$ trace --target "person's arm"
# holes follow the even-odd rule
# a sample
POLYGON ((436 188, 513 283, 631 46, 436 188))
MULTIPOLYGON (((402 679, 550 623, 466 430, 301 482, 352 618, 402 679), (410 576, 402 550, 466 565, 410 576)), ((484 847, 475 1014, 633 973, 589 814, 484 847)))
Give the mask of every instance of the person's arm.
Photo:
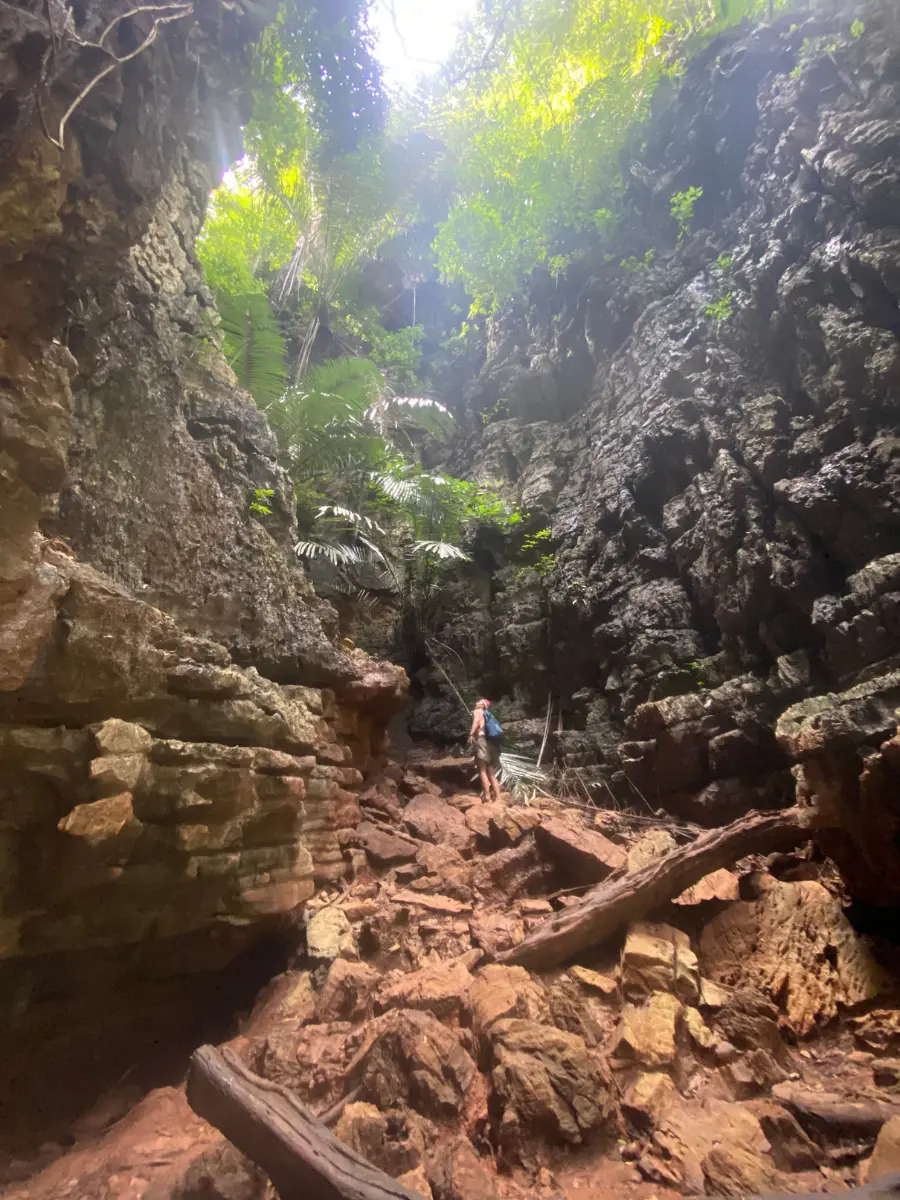
POLYGON ((473 716, 473 720, 469 736, 469 742, 473 741, 480 729, 483 722, 483 712, 479 709, 475 709, 473 716))

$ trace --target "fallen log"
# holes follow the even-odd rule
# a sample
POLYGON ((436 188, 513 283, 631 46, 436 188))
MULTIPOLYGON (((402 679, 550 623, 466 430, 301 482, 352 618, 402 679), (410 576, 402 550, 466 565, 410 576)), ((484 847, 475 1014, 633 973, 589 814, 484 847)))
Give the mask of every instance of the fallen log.
MULTIPOLYGON (((849 1200, 900 1200, 900 1172, 891 1172, 865 1184, 839 1193, 849 1200)), ((822 1193, 801 1193, 770 1195, 754 1197, 748 1197, 748 1200, 820 1200, 822 1193)))
POLYGON ((547 969, 571 959, 578 952, 611 936, 630 922, 639 919, 696 884, 707 875, 750 854, 790 848, 808 839, 818 819, 817 810, 795 807, 787 810, 763 813, 753 812, 725 827, 711 831, 640 869, 596 886, 581 903, 551 917, 520 944, 495 956, 498 962, 521 965, 533 969, 547 969))
POLYGON ((187 1080, 187 1099, 193 1111, 221 1131, 235 1147, 267 1173, 281 1200, 422 1200, 421 1196, 397 1182, 342 1143, 284 1087, 262 1079, 250 1071, 232 1051, 203 1046, 193 1053, 187 1080))
POLYGON ((836 1093, 817 1092, 789 1083, 781 1083, 772 1088, 772 1096, 793 1114, 806 1132, 828 1144, 847 1138, 874 1141, 883 1125, 893 1117, 900 1115, 900 1107, 874 1099, 848 1099, 836 1093))

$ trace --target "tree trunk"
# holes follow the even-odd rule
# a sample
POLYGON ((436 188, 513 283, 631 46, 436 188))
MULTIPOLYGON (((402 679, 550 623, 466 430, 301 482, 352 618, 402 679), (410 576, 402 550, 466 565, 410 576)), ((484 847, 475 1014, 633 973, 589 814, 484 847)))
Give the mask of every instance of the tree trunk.
POLYGON ((406 1188, 344 1145, 285 1088, 254 1075, 232 1051, 203 1046, 193 1053, 187 1083, 187 1099, 193 1110, 225 1135, 243 1153, 266 1172, 282 1200, 422 1200, 420 1195, 406 1188))
POLYGON ((834 1093, 817 1092, 792 1083, 782 1083, 772 1087, 772 1096, 793 1114, 804 1130, 826 1145, 832 1145, 841 1139, 874 1140, 885 1123, 900 1114, 900 1106, 871 1099, 853 1100, 834 1093))
POLYGON ((677 896, 713 871, 729 865, 749 854, 786 849, 808 839, 815 820, 815 810, 795 808, 766 814, 753 812, 725 827, 702 834, 694 843, 678 848, 641 869, 594 888, 580 904, 550 918, 519 945, 497 955, 497 962, 521 965, 531 969, 547 969, 567 961, 580 951, 609 937, 629 922, 638 919, 677 896))

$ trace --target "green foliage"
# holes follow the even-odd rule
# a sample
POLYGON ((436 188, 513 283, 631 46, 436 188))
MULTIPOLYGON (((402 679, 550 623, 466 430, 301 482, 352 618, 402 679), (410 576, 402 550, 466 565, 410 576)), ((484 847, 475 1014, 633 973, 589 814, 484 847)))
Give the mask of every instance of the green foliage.
POLYGON ((455 198, 434 245, 443 279, 461 282, 473 299, 473 313, 489 313, 517 290, 522 279, 539 263, 559 258, 561 238, 572 231, 605 234, 622 195, 621 152, 634 125, 646 116, 655 87, 662 78, 677 76, 694 50, 717 31, 746 17, 768 15, 770 0, 733 0, 718 6, 703 0, 521 0, 517 3, 483 5, 448 69, 449 80, 436 108, 435 129, 445 143, 454 169, 455 198))
POLYGON ((703 195, 703 187, 690 187, 684 191, 673 194, 670 199, 670 212, 679 227, 679 243, 684 239, 689 229, 694 213, 694 209, 697 202, 703 195))
POLYGON ((287 385, 287 373, 285 343, 271 310, 265 294, 253 293, 235 296, 224 292, 219 299, 219 310, 224 341, 224 352, 242 387, 251 393, 258 404, 264 406, 279 400, 287 385))
POLYGON ((855 19, 850 26, 850 35, 856 40, 862 37, 865 31, 865 25, 860 19, 855 19))
POLYGON ((409 389, 418 366, 417 345, 421 333, 388 334, 374 310, 361 311, 355 300, 355 278, 361 264, 387 240, 406 227, 416 208, 416 187, 430 168, 434 150, 397 142, 367 142, 341 154, 317 132, 303 96, 293 91, 276 29, 260 50, 260 73, 266 76, 255 95, 255 115, 244 136, 249 156, 240 170, 216 192, 197 250, 220 307, 225 296, 266 294, 283 319, 299 326, 300 334, 292 343, 291 377, 298 380, 309 367, 320 332, 327 327, 361 338, 371 348, 372 358, 389 372, 397 369, 396 387, 409 389))
POLYGON ((543 528, 525 536, 519 548, 519 555, 529 561, 517 571, 514 578, 517 583, 521 582, 531 573, 537 574, 540 579, 545 579, 554 569, 556 565, 556 555, 549 551, 549 545, 552 540, 552 530, 548 528, 543 528))
POLYGON ((724 274, 730 272, 732 265, 732 257, 722 254, 717 257, 713 264, 714 269, 724 274))
POLYGON ((693 684, 699 690, 704 689, 707 685, 702 664, 694 660, 683 663, 683 667, 690 677, 693 684))
POLYGON ((378 313, 371 309, 365 309, 357 312, 344 314, 340 323, 347 333, 359 341, 365 354, 390 378, 393 387, 405 391, 412 390, 418 386, 418 373, 422 359, 421 344, 425 330, 419 325, 405 327, 395 331, 389 331, 384 328, 378 313))
POLYGON ((272 510, 266 502, 275 494, 273 489, 257 488, 252 491, 253 499, 249 505, 250 511, 261 516, 271 515, 272 510))
POLYGON ((797 64, 790 73, 791 78, 797 78, 801 74, 804 63, 819 54, 832 54, 839 48, 836 40, 821 36, 812 38, 807 37, 802 42, 798 56, 797 64))
POLYGON ((375 364, 363 358, 340 357, 310 368, 297 384, 264 409, 297 481, 308 480, 352 466, 373 468, 385 454, 384 438, 366 420, 366 414, 377 401, 384 386, 383 376, 375 364))
POLYGON ((380 68, 374 54, 373 39, 368 20, 372 0, 319 0, 313 3, 286 3, 273 24, 265 31, 257 53, 257 91, 302 96, 312 126, 321 140, 328 156, 351 152, 382 126, 386 111, 380 68))
POLYGON ((720 299, 707 305, 705 311, 706 315, 712 318, 718 322, 728 321, 733 315, 734 311, 733 300, 733 293, 730 292, 720 299))
POLYGON ((505 419, 509 414, 509 403, 506 397, 500 397, 491 408, 481 412, 481 421, 483 426, 487 426, 494 421, 505 419))
POLYGON ((620 261, 620 267, 630 272, 645 271, 650 269, 655 262, 656 254, 656 249, 650 248, 641 259, 631 256, 620 261))
POLYGON ((552 539, 552 530, 549 528, 544 528, 526 536, 523 540, 521 546, 521 550, 524 554, 537 549, 543 549, 552 539))
POLYGON ((218 298, 224 295, 266 294, 266 277, 286 266, 290 259, 294 244, 294 228, 279 205, 272 202, 265 191, 243 170, 236 179, 233 187, 223 186, 213 195, 207 217, 197 248, 210 287, 218 298))

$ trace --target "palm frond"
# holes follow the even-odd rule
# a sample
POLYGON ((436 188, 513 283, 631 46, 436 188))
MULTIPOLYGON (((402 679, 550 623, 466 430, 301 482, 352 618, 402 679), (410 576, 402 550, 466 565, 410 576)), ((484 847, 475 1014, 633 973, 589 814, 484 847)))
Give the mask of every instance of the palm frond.
POLYGON ((359 526, 386 536, 385 531, 371 518, 363 514, 339 505, 332 505, 321 506, 316 515, 317 519, 337 518, 355 526, 359 526))
POLYGON ((368 415, 373 424, 383 433, 388 434, 391 430, 404 429, 417 429, 423 432, 446 436, 451 432, 455 422, 452 414, 446 406, 433 399, 418 397, 403 397, 393 395, 380 397, 370 408, 368 415))
POLYGON ((294 387, 288 389, 273 403, 267 406, 265 411, 298 477, 308 477, 337 466, 341 459, 351 454, 366 457, 373 464, 384 454, 385 442, 366 422, 365 415, 384 386, 383 377, 378 367, 368 360, 348 356, 327 361, 308 370, 294 387))
POLYGON ((384 609, 390 603, 390 599, 367 587, 361 585, 348 583, 338 577, 322 583, 317 583, 317 588, 326 594, 344 596, 358 603, 372 615, 384 609))
POLYGON ((550 786, 551 781, 549 775, 532 760, 522 755, 510 752, 501 752, 498 779, 501 784, 516 795, 531 797, 538 793, 546 793, 550 786))
POLYGON ((347 403, 352 405, 357 416, 362 417, 366 411, 377 399, 385 385, 383 373, 372 360, 350 355, 346 355, 325 361, 309 368, 300 379, 298 387, 308 394, 339 394, 347 403))
POLYGON ((415 478, 404 478, 384 472, 373 472, 371 476, 372 482, 390 499, 397 503, 405 505, 412 505, 419 501, 422 495, 421 482, 415 478))
POLYGON ((459 547, 449 542, 422 540, 414 542, 408 549, 407 553, 410 558, 419 555, 434 557, 441 560, 447 560, 470 561, 470 556, 459 547))
POLYGON ((387 561, 383 552, 377 545, 362 534, 357 533, 357 540, 360 544, 368 549, 373 560, 386 565, 387 561))
POLYGON ((216 298, 224 337, 224 352, 242 387, 251 393, 258 405, 265 408, 277 402, 284 394, 287 382, 286 350, 284 341, 266 296, 262 294, 232 295, 223 292, 216 298))
POLYGON ((356 546, 333 542, 308 540, 297 542, 294 547, 295 554, 299 557, 313 560, 317 558, 324 558, 333 565, 359 563, 363 561, 362 551, 356 546))

